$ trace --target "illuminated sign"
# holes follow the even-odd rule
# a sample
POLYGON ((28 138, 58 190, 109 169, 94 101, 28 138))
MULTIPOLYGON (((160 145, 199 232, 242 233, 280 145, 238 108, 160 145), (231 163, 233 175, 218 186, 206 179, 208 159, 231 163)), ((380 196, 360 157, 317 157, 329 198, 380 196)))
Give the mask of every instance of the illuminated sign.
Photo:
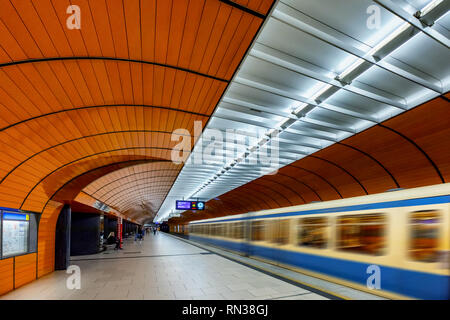
POLYGON ((93 207, 101 211, 108 212, 110 211, 110 208, 105 204, 97 200, 93 205, 93 207))
POLYGON ((2 240, 2 253, 3 257, 12 256, 22 254, 28 251, 29 223, 29 214, 23 214, 7 212, 3 212, 2 240))
POLYGON ((176 210, 204 210, 205 206, 205 203, 202 201, 188 201, 176 200, 176 210))

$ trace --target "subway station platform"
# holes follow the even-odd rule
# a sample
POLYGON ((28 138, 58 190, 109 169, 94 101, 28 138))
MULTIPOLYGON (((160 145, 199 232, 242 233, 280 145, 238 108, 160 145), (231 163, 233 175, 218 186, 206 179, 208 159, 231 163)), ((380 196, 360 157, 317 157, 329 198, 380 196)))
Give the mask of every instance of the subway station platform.
POLYGON ((81 271, 81 289, 67 289, 66 282, 70 275, 63 271, 56 271, 8 294, 4 295, 0 299, 18 299, 25 300, 32 299, 73 300, 77 299, 112 300, 237 300, 316 300, 339 299, 381 299, 380 297, 321 280, 299 274, 303 284, 297 283, 292 275, 293 272, 280 268, 275 269, 268 264, 242 257, 220 249, 185 240, 166 233, 148 234, 142 242, 130 238, 125 240, 123 250, 110 249, 100 254, 71 257, 71 265, 79 266, 81 271), (315 286, 308 288, 303 281, 315 286))
POLYGON ((450 0, 81 0, 0 0, 0 249, 0 300, 115 300, 191 300, 255 300, 380 300, 397 299, 450 300, 450 31, 450 0), (134 241, 134 235, 160 229, 159 234, 148 234, 143 241, 134 241))

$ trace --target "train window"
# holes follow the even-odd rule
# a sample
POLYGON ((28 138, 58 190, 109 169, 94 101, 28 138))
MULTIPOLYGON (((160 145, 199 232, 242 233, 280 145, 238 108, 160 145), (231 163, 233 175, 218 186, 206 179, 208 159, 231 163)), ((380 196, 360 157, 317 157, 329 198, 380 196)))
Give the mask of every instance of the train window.
POLYGON ((327 235, 327 231, 328 223, 326 217, 320 217, 316 218, 307 218, 299 219, 298 226, 298 245, 316 248, 326 248, 328 240, 327 235))
POLYGON ((231 237, 230 232, 230 223, 225 223, 224 226, 224 237, 228 238, 231 237))
POLYGON ((225 236, 224 235, 225 228, 224 224, 218 224, 217 227, 218 234, 217 235, 221 237, 225 236))
POLYGON ((383 255, 386 242, 385 236, 386 218, 384 214, 365 214, 363 215, 356 215, 342 216, 337 219, 337 249, 342 250, 359 253, 375 255, 383 255))
POLYGON ((216 223, 211 225, 211 235, 218 236, 223 236, 223 225, 218 223, 216 223))
POLYGON ((243 239, 244 237, 244 225, 242 222, 239 222, 231 224, 231 228, 232 236, 234 239, 243 239))
POLYGON ((217 224, 211 224, 210 227, 210 235, 213 236, 217 236, 217 224))
POLYGON ((274 243, 282 245, 284 244, 288 244, 289 240, 289 220, 284 219, 286 220, 272 220, 270 223, 270 241, 274 243))
POLYGON ((440 219, 440 214, 436 211, 420 211, 411 213, 410 220, 410 238, 409 255, 414 261, 431 262, 436 262, 438 259, 438 254, 440 219))
POLYGON ((251 240, 254 241, 264 241, 265 239, 264 233, 265 231, 265 222, 263 221, 252 221, 251 226, 251 240))

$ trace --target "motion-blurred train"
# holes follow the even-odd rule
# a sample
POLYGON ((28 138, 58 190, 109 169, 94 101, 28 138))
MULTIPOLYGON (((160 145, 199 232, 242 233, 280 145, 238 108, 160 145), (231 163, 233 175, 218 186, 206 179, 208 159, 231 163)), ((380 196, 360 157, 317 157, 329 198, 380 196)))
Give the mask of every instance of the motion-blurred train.
POLYGON ((201 241, 246 255, 251 256, 317 277, 390 298, 450 299, 450 183, 351 198, 261 211, 191 222, 185 230, 193 241, 201 241), (371 265, 378 265, 380 289, 368 289, 368 279, 374 269, 371 265))

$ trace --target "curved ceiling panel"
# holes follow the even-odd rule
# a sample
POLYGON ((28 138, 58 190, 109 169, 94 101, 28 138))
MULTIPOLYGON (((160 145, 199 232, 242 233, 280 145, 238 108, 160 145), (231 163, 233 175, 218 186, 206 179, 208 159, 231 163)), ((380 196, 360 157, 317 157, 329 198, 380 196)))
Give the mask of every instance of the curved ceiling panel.
MULTIPOLYGON (((107 118, 108 109, 102 107, 125 105, 140 105, 144 108, 153 107, 154 110, 182 110, 187 113, 198 114, 209 116, 212 112, 228 82, 210 78, 206 76, 166 67, 122 61, 117 62, 97 60, 55 61, 39 62, 26 65, 0 67, 0 111, 2 115, 1 128, 8 128, 16 124, 51 115, 59 116, 61 112, 67 111, 71 109, 88 110, 93 107, 99 107, 99 112, 104 112, 107 118)), ((138 121, 139 117, 133 117, 131 121, 138 121)))
MULTIPOLYGON (((72 3, 67 0, 50 0, 37 2, 17 0, 1 0, 0 4, 2 8, 0 30, 2 37, 0 56, 0 63, 27 60, 60 57, 89 56, 110 57, 142 60, 174 66, 229 79, 240 62, 262 20, 250 14, 217 0, 201 0, 193 1, 165 0, 141 1, 137 0, 121 1, 108 1, 82 0, 77 2, 81 12, 82 24, 80 30, 71 30, 66 27, 67 9, 72 3)), ((266 8, 269 3, 263 0, 257 7, 266 8)))
MULTIPOLYGON (((103 181, 107 184, 93 196, 118 207, 136 219, 146 217, 157 209, 180 170, 180 166, 168 163, 179 141, 172 141, 171 133, 180 127, 194 133, 194 121, 201 121, 201 130, 210 117, 224 91, 261 25, 273 1, 269 0, 257 0, 236 4, 227 1, 211 0, 151 0, 109 1, 83 0, 76 2, 81 11, 81 29, 69 29, 66 25, 68 6, 74 4, 67 0, 24 1, 20 0, 0 0, 0 146, 7 157, 0 158, 0 201, 2 205, 41 212, 54 200, 68 203, 87 185, 94 186, 93 181, 103 181), (127 170, 138 170, 146 166, 159 171, 154 173, 134 171, 135 175, 111 184, 106 180, 99 180, 101 176, 116 171, 111 177, 119 175, 127 170), (150 193, 151 205, 141 209, 143 193, 150 193)), ((190 138, 191 146, 196 138, 190 138)))
POLYGON ((145 214, 144 218, 151 220, 157 211, 182 167, 171 162, 158 162, 140 164, 115 171, 96 180, 83 189, 83 192, 117 210, 129 216, 135 216, 137 211, 141 211, 145 214))

